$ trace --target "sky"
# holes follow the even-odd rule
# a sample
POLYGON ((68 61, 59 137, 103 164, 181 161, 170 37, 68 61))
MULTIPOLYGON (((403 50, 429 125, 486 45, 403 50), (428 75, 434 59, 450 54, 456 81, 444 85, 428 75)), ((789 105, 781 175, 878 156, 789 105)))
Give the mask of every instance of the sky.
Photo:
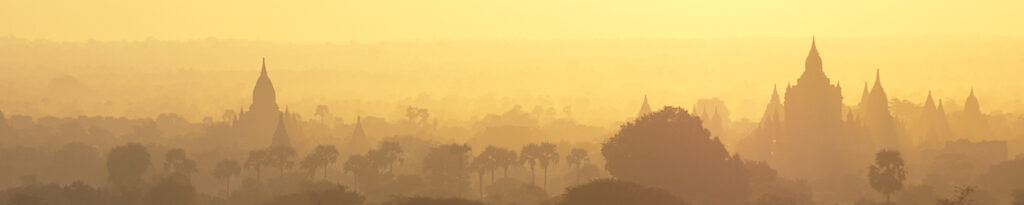
MULTIPOLYGON (((45 89, 52 80, 72 76, 100 89, 128 85, 138 87, 140 93, 169 93, 173 86, 157 87, 159 81, 177 85, 187 81, 231 82, 231 89, 202 88, 211 96, 187 97, 184 101, 214 112, 246 102, 253 77, 249 75, 260 57, 269 57, 282 94, 296 87, 304 90, 353 87, 350 82, 391 84, 363 94, 342 93, 332 100, 358 99, 396 102, 424 94, 440 98, 457 95, 502 97, 534 95, 515 99, 529 107, 530 99, 561 95, 565 105, 579 105, 583 98, 592 98, 594 111, 620 109, 600 118, 610 122, 635 113, 642 94, 652 95, 652 106, 675 105, 687 108, 697 99, 718 97, 724 99, 739 118, 758 119, 773 87, 783 88, 798 77, 812 37, 816 35, 828 75, 842 86, 847 106, 858 102, 863 84, 873 82, 875 71, 880 68, 890 97, 921 102, 930 90, 939 98, 961 100, 975 87, 983 101, 983 111, 1024 111, 1024 83, 1020 82, 1024 41, 1024 1, 996 0, 971 1, 875 0, 849 1, 820 0, 763 1, 741 0, 701 1, 677 0, 450 0, 436 1, 402 0, 346 1, 184 0, 180 1, 74 0, 46 0, 24 1, 0 0, 0 36, 7 36, 0 46, 1 89, 13 100, 0 101, 4 106, 40 100, 29 88, 45 89), (161 79, 168 72, 182 72, 181 79, 161 79), (329 75, 320 82, 307 80, 311 75, 329 75), (234 93, 229 99, 212 99, 226 93, 234 93), (543 82, 525 86, 524 81, 543 82), (599 97, 591 92, 607 92, 599 97)), ((326 94, 311 91, 279 95, 282 104, 293 104, 311 112, 318 102, 308 100, 326 94)), ((158 111, 142 112, 126 108, 118 113, 151 115, 158 111)), ((500 112, 508 106, 491 108, 485 112, 500 112)), ((393 107, 382 107, 376 114, 390 112, 393 107)), ((70 112, 96 114, 110 110, 70 112)), ((187 94, 198 88, 184 87, 181 92, 187 94)), ((28 110, 23 113, 61 113, 28 110)))
POLYGON ((986 36, 1019 36, 1024 34, 1024 14, 1018 10, 1024 7, 1024 2, 1008 0, 954 1, 904 0, 864 0, 860 1, 812 0, 768 1, 746 0, 702 1, 680 0, 445 0, 441 1, 395 0, 364 1, 330 0, 271 1, 263 0, 197 0, 163 1, 99 0, 88 1, 66 0, 41 0, 29 1, 3 0, 0 7, 0 33, 25 38, 34 38, 64 41, 111 41, 148 39, 183 40, 211 38, 300 42, 366 42, 475 39, 605 39, 630 38, 802 37, 812 35, 837 37, 931 35, 986 36))

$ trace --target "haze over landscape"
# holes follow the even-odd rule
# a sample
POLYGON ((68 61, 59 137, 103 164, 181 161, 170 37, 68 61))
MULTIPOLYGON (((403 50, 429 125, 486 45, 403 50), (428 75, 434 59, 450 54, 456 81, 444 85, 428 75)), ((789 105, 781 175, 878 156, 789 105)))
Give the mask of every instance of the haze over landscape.
POLYGON ((0 204, 692 204, 696 205, 927 204, 1024 204, 1024 33, 1024 2, 998 0, 970 2, 899 1, 584 1, 580 0, 468 1, 179 1, 167 2, 42 0, 1 2, 0 23, 0 189, 0 204))

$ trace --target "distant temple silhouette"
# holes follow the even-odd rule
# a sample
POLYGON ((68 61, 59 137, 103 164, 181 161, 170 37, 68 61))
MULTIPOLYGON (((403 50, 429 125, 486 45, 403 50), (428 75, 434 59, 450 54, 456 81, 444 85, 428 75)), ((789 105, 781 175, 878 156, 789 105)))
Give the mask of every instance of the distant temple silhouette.
MULTIPOLYGON (((276 92, 272 82, 268 75, 265 58, 262 63, 260 75, 257 80, 253 91, 252 102, 248 111, 244 110, 240 110, 238 119, 234 124, 237 131, 243 139, 260 141, 265 140, 270 143, 270 146, 291 146, 291 137, 301 136, 301 129, 298 129, 295 122, 298 116, 286 111, 282 113, 276 101, 276 92)), ((251 143, 242 143, 245 144, 253 144, 251 143)))
POLYGON ((271 147, 291 147, 291 141, 288 135, 287 129, 284 122, 285 122, 284 118, 282 114, 279 118, 277 127, 276 128, 272 140, 271 147))
POLYGON ((875 90, 869 92, 865 84, 865 100, 856 114, 842 104, 842 87, 837 83, 833 84, 823 70, 823 63, 816 44, 816 39, 812 39, 811 48, 805 60, 804 71, 795 84, 786 86, 784 97, 780 97, 778 89, 774 89, 758 126, 748 137, 740 141, 738 145, 741 151, 746 154, 745 158, 766 161, 778 168, 780 174, 787 176, 814 179, 830 178, 850 173, 843 173, 858 168, 850 166, 852 160, 869 159, 876 150, 879 139, 887 140, 886 144, 899 144, 899 136, 890 134, 896 132, 892 117, 888 109, 887 98, 879 80, 881 76, 876 76, 875 90), (876 132, 885 134, 866 134, 871 130, 881 130, 876 132), (871 112, 865 118, 863 112, 871 112))
POLYGON ((869 136, 874 140, 879 149, 908 150, 909 144, 900 131, 894 118, 891 114, 889 109, 888 98, 881 83, 880 70, 876 70, 876 78, 873 86, 869 93, 864 94, 869 97, 862 99, 861 108, 863 115, 861 119, 865 126, 869 136))
POLYGON ((921 112, 917 126, 913 132, 920 134, 917 137, 918 145, 927 148, 940 148, 943 143, 952 139, 952 132, 943 107, 941 100, 939 102, 937 107, 933 99, 931 91, 929 93, 921 112))
POLYGON ((637 116, 638 118, 646 115, 652 113, 652 111, 650 105, 649 106, 647 95, 645 95, 644 98, 643 102, 637 116))
POLYGON ((959 136, 966 139, 977 140, 993 134, 986 116, 980 111, 980 104, 976 96, 973 88, 972 88, 969 95, 965 101, 962 113, 957 117, 958 121, 956 124, 960 125, 960 129, 955 131, 959 136))
POLYGON ((843 124, 841 87, 831 82, 824 72, 822 60, 816 47, 816 40, 812 38, 812 44, 808 55, 805 60, 805 70, 798 79, 796 85, 787 86, 783 108, 785 119, 783 123, 785 130, 785 135, 780 136, 777 142, 778 149, 774 153, 778 157, 777 162, 791 170, 781 170, 791 174, 812 177, 821 177, 820 173, 827 173, 831 170, 840 170, 837 166, 838 152, 844 147, 841 130, 843 124))

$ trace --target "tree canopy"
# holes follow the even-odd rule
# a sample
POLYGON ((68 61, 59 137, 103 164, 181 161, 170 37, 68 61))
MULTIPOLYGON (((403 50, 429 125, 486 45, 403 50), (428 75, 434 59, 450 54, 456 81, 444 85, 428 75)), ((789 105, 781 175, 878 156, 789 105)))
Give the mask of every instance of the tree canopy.
POLYGON ((742 161, 738 155, 731 156, 719 139, 710 137, 709 131, 703 127, 701 119, 691 115, 685 110, 677 107, 665 107, 663 110, 644 116, 622 126, 620 131, 602 145, 602 153, 607 160, 606 169, 616 178, 665 189, 688 200, 701 201, 726 201, 746 198, 750 191, 747 173, 742 161))

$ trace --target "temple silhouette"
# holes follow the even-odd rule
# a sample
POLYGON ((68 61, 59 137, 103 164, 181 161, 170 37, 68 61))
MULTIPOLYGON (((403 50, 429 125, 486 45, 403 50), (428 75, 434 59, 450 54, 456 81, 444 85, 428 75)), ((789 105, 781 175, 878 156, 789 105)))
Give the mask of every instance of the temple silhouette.
POLYGON ((291 137, 302 137, 302 132, 297 125, 296 121, 299 116, 290 112, 286 109, 282 113, 277 102, 277 97, 275 88, 268 74, 265 57, 262 62, 261 71, 253 90, 252 98, 252 102, 248 110, 240 110, 238 119, 233 123, 236 132, 241 140, 248 140, 265 141, 270 146, 292 146, 291 137))

